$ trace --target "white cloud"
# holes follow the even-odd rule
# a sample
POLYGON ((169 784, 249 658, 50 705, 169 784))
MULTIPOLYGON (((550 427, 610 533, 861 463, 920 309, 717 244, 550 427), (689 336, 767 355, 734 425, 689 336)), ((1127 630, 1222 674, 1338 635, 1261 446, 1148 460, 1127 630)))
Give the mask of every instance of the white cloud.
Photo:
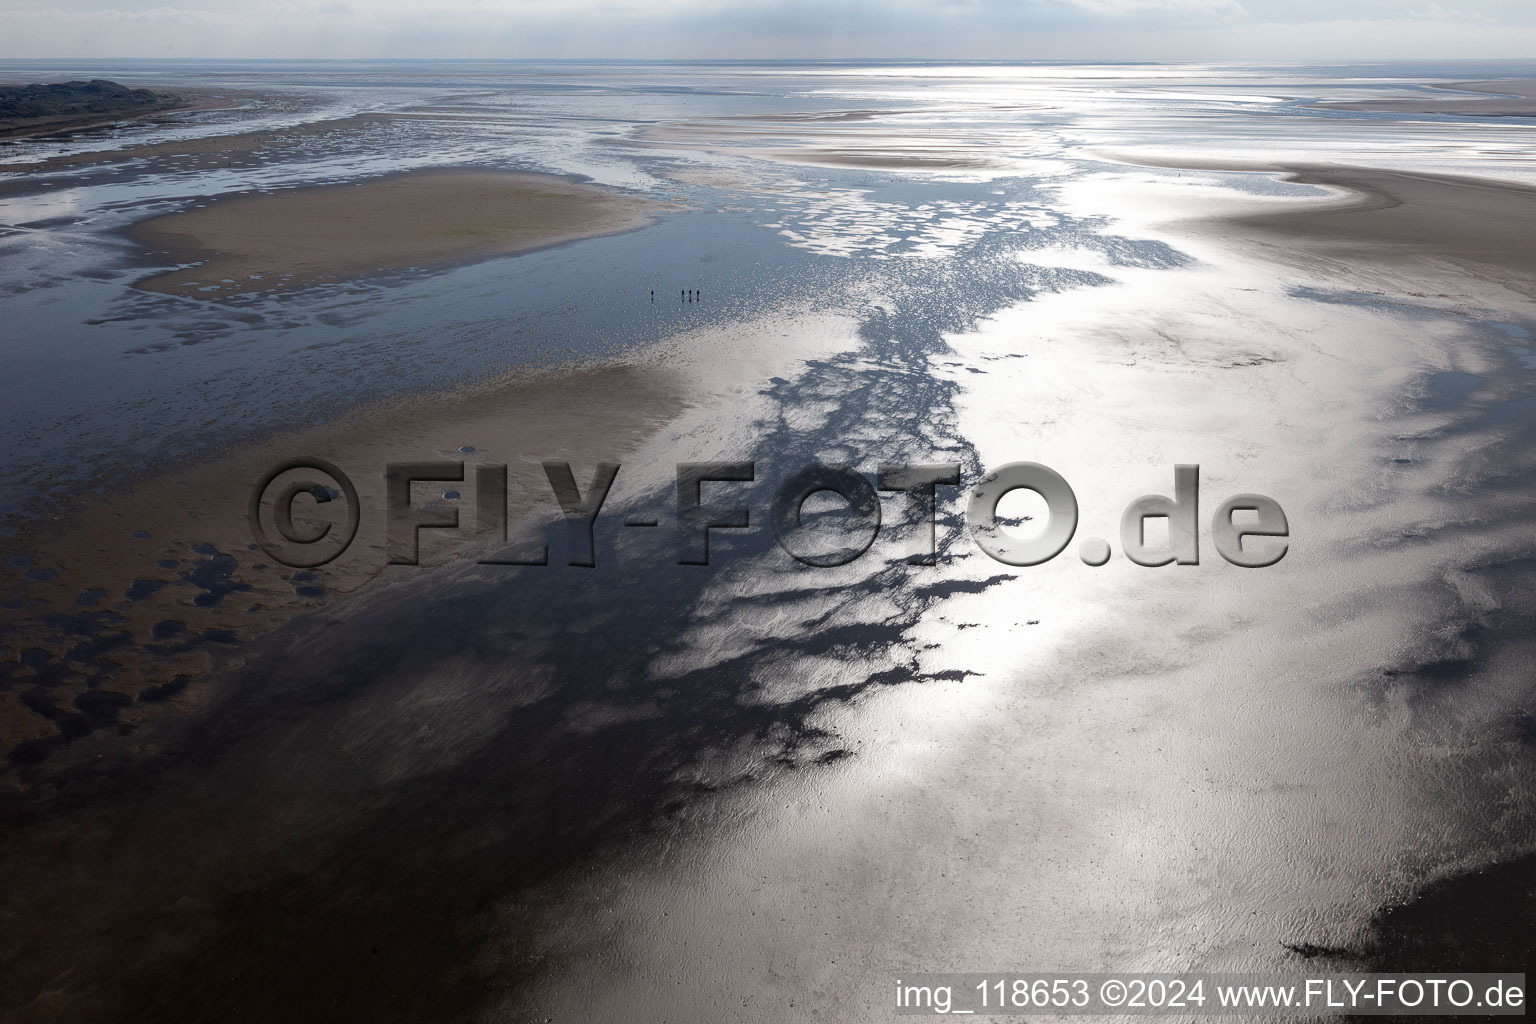
POLYGON ((1064 0, 1072 6, 1101 15, 1182 14, 1217 13, 1242 14, 1245 8, 1236 0, 1064 0))
POLYGON ((416 0, 279 0, 275 3, 223 0, 150 1, 141 6, 122 0, 98 7, 89 0, 66 0, 50 5, 0 0, 0 56, 13 58, 202 56, 211 57, 869 57, 880 56, 1093 59, 1309 59, 1421 57, 1524 57, 1536 51, 1536 5, 1526 0, 1476 0, 1476 11, 1447 7, 1435 0, 1408 13, 1396 0, 781 0, 776 4, 730 0, 443 0, 428 7, 416 0))
POLYGON ((1432 2, 1426 8, 1411 12, 1406 16, 1412 20, 1439 22, 1471 22, 1491 25, 1495 20, 1479 12, 1447 8, 1436 2, 1432 2))

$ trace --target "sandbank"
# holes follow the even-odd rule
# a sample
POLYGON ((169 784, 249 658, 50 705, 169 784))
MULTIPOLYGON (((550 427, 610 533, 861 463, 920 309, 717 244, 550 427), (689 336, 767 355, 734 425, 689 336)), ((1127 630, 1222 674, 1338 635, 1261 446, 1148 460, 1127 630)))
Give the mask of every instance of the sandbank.
POLYGON ((400 174, 356 184, 332 185, 214 199, 205 206, 142 221, 128 231, 134 240, 171 261, 198 265, 157 274, 137 283, 146 290, 203 298, 272 291, 388 271, 444 265, 635 229, 650 223, 663 204, 539 174, 475 170, 435 170, 400 174))
POLYGON ((1450 94, 1442 96, 1427 94, 1413 97, 1320 103, 1315 106, 1333 109, 1384 112, 1443 114, 1464 114, 1488 116, 1536 116, 1536 80, 1521 79, 1504 81, 1473 81, 1435 85, 1431 88, 1450 94))

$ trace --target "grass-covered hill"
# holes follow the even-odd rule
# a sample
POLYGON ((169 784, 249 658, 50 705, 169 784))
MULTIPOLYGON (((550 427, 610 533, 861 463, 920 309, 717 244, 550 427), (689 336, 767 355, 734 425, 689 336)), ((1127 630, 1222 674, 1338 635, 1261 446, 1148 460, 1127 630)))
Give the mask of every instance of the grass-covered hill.
POLYGON ((44 118, 104 117, 150 110, 166 106, 172 98, 141 88, 131 88, 112 81, 97 79, 89 81, 72 81, 63 83, 10 86, 0 85, 0 119, 17 121, 44 118))

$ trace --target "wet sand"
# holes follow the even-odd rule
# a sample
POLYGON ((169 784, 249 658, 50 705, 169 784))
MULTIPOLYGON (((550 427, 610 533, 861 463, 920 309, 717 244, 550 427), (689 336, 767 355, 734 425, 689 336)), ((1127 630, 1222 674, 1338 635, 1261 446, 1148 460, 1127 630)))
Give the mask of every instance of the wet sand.
POLYGON ((931 171, 940 172, 998 170, 1006 166, 1001 162, 976 157, 951 155, 915 150, 886 150, 853 148, 840 150, 808 149, 773 150, 769 155, 781 161, 817 166, 860 168, 874 170, 931 171))
POLYGON ((394 175, 376 181, 214 199, 204 207, 142 221, 129 231, 137 242, 175 262, 199 261, 197 266, 156 275, 137 283, 144 290, 211 299, 304 286, 385 271, 438 266, 636 229, 649 223, 664 205, 544 175, 466 170, 437 170, 394 175))
MULTIPOLYGON (((1359 689, 1373 714, 1392 706, 1412 716, 1401 747, 1429 740, 1455 752, 1460 777, 1414 783, 1445 794, 1431 797, 1422 835, 1441 838, 1413 849, 1423 875, 1385 871, 1396 883, 1361 934, 1314 932, 1285 942, 1298 959, 1334 970, 1520 970, 1532 953, 1529 925, 1536 870, 1526 828, 1501 828, 1491 807, 1529 799, 1532 694, 1528 667, 1536 647, 1530 617, 1532 430, 1528 417, 1529 328, 1536 319, 1536 250, 1527 242, 1536 223, 1536 190, 1498 181, 1351 167, 1293 166, 1265 170, 1340 193, 1333 200, 1180 200, 1164 181, 1161 201, 1134 200, 1138 224, 1182 239, 1181 245, 1218 263, 1233 259, 1273 268, 1327 303, 1384 313, 1397 336, 1371 338, 1368 318, 1357 332, 1322 331, 1299 317, 1285 328, 1325 360, 1346 360, 1355 374, 1377 363, 1378 382, 1361 381, 1358 407, 1333 411, 1331 432, 1352 438, 1346 445, 1318 439, 1304 466, 1333 475, 1324 506, 1330 521, 1312 527, 1349 540, 1336 551, 1339 591, 1326 617, 1348 621, 1345 594, 1395 586, 1403 602, 1391 615, 1421 617, 1422 626, 1404 631, 1381 622, 1359 636, 1367 646, 1391 636, 1392 656, 1372 666, 1382 652, 1335 648, 1331 662, 1295 650, 1273 669, 1359 689), (1456 377, 1477 388, 1452 399, 1438 385, 1456 377), (1481 777, 1499 780, 1470 800, 1461 788, 1481 777), (1383 556, 1392 549, 1413 568, 1389 568, 1383 556), (1338 531, 1336 519, 1364 516, 1358 525, 1338 531), (1391 467, 1371 482, 1372 457, 1391 467), (1378 486, 1392 497, 1367 497, 1378 486)), ((1194 313, 1179 329, 1152 329, 1192 350, 1194 313)), ((1244 298, 1211 295, 1207 304, 1229 318, 1244 298)), ((1284 635, 1310 635, 1319 617, 1302 614, 1284 635)), ((1298 742, 1283 753, 1299 763, 1312 753, 1298 742)), ((1282 360, 1297 379, 1306 360, 1297 354, 1282 360)), ((1307 405, 1299 395, 1285 406, 1287 415, 1307 405)), ((1262 743, 1242 755, 1258 762, 1262 743)), ((1287 417, 1284 438, 1299 424, 1287 417)))
MULTIPOLYGON (((1522 620, 1530 555, 1528 427, 1483 420, 1486 411, 1529 392, 1516 360, 1476 328, 1491 313, 1426 318, 1415 294, 1474 295, 1484 268, 1361 258, 1350 275, 1282 245, 1196 218, 1206 205, 1162 181, 1163 205, 1112 230, 1168 238, 1201 262, 1184 270, 1115 271, 1127 283, 1038 298, 949 343, 933 374, 965 379, 960 425, 990 465, 1026 452, 1070 478, 1084 512, 1082 535, 1110 535, 1128 493, 1164 488, 1173 462, 1199 462, 1207 500, 1256 486, 1284 502, 1295 534, 1287 560, 1262 574, 1218 565, 1144 572, 1120 560, 1092 573, 1068 557, 984 584, 999 568, 958 549, 940 571, 909 585, 974 584, 910 628, 923 683, 826 702, 813 723, 833 734, 849 757, 755 790, 717 769, 703 779, 711 797, 634 838, 615 864, 579 871, 502 901, 497 966, 540 965, 528 984, 496 1007, 504 1016, 615 1021, 794 1019, 805 1007, 838 1020, 885 1020, 879 981, 915 965, 1049 964, 1060 970, 1336 970, 1366 962, 1397 971, 1389 913, 1426 882, 1528 845, 1528 830, 1497 826, 1488 810, 1530 799, 1528 752, 1507 729, 1527 697, 1528 673, 1506 670, 1531 642, 1522 620), (1485 391, 1463 408, 1435 407, 1428 383, 1444 372, 1485 375, 1485 391)), ((814 704, 825 665, 780 641, 757 706, 814 704)), ((1506 289, 1496 309, 1529 322, 1536 309, 1506 289)), ((1136 211, 1142 201, 1130 193, 1084 209, 1136 211)), ((1226 196, 1243 217, 1283 204, 1226 196)), ((1515 929, 1495 940, 1512 950, 1525 941, 1515 929)), ((1458 950, 1464 970, 1486 945, 1458 950)), ((1501 928, 1515 915, 1476 915, 1501 928)), ((1320 200, 1284 200, 1299 213, 1320 200)))
POLYGON ((1116 157, 1147 166, 1176 167, 1188 170, 1248 171, 1281 175, 1287 181, 1336 190, 1338 199, 1285 204, 1264 210, 1242 203, 1219 204, 1179 223, 1179 229, 1202 237, 1239 239, 1280 263, 1326 270, 1344 279, 1368 282, 1385 268, 1418 280, 1412 294, 1465 302, 1474 299, 1496 305, 1515 297, 1536 299, 1536 249, 1529 240, 1536 235, 1536 188, 1498 181, 1367 168, 1293 164, 1268 167, 1196 161, 1158 163, 1121 154, 1116 157))
MULTIPOLYGON (((26 707, 14 691, 0 695, 0 748, 13 765, 26 766, 58 753, 48 769, 97 755, 79 753, 100 743, 77 743, 98 730, 153 725, 155 718, 203 713, 223 695, 208 689, 215 664, 230 650, 367 583, 384 572, 383 468, 390 461, 502 462, 511 466, 512 523, 535 504, 537 460, 571 450, 619 459, 658 424, 676 416, 684 403, 685 383, 666 367, 614 364, 517 374, 450 394, 415 396, 356 411, 335 424, 280 435, 71 508, 46 528, 29 530, 12 543, 52 575, 23 583, 27 607, 76 610, 76 621, 64 626, 44 615, 12 622, 5 645, 13 659, 22 650, 51 652, 30 678, 48 687, 49 706, 26 707), (365 515, 349 554, 322 568, 301 570, 283 566, 254 550, 244 510, 250 490, 272 464, 314 452, 322 453, 355 481, 365 515), (121 698, 121 709, 104 717, 81 715, 75 700, 89 688, 121 698)), ((437 510, 461 508, 466 527, 474 521, 470 504, 422 496, 437 510)), ((437 486, 438 494, 471 488, 468 482, 437 486)), ((425 549, 430 561, 442 559, 430 540, 425 549)), ((304 526, 307 502, 301 502, 295 520, 304 526)), ((13 771, 6 780, 14 787, 23 785, 13 771)))
POLYGON ((732 153, 808 166, 946 174, 1005 173, 1017 162, 981 145, 963 143, 930 126, 887 127, 883 122, 900 116, 901 111, 826 111, 812 115, 750 115, 735 118, 666 123, 647 127, 638 135, 647 145, 668 146, 679 143, 707 152, 732 153))
MULTIPOLYGON (((368 113, 305 122, 290 127, 239 131, 223 134, 194 135, 186 138, 121 145, 117 139, 101 139, 103 148, 93 148, 0 166, 5 174, 44 173, 78 167, 109 166, 144 161, 175 161, 182 169, 208 169, 245 164, 261 155, 296 149, 317 137, 357 135, 372 126, 397 119, 391 115, 368 113)), ((233 89, 207 99, 207 106, 196 109, 224 109, 255 101, 256 106, 272 98, 270 93, 233 89)), ((0 192, 28 190, 30 183, 18 176, 0 180, 0 192)))
MULTIPOLYGON (((642 670, 635 648, 684 636, 692 602, 657 600, 648 575, 574 581, 554 548, 550 568, 480 568, 460 562, 397 568, 347 596, 272 607, 286 627, 194 680, 168 703, 135 703, 120 716, 132 733, 105 728, 55 749, 23 780, 13 765, 0 804, 8 842, 0 848, 0 868, 34 873, 65 865, 105 864, 104 886, 12 886, 0 902, 36 926, 1 938, 0 1007, 19 1013, 147 1021, 171 1004, 194 1016, 238 1002, 253 1020, 301 1016, 323 1001, 339 1019, 470 1019, 486 995, 529 973, 530 965, 490 966, 474 951, 487 898, 579 864, 620 820, 643 823, 670 751, 689 749, 671 717, 643 712, 656 687, 636 687, 643 709, 623 712, 638 730, 616 747, 601 713, 621 680, 560 657, 599 658, 618 671, 642 670), (395 799, 385 792, 463 771, 471 774, 449 788, 480 808, 431 794, 445 837, 472 820, 485 841, 450 839, 424 875, 397 855, 435 827, 415 814, 375 853, 358 860, 336 848, 395 799), (341 909, 327 881, 292 904, 293 857, 352 862, 369 906, 341 909), (487 626, 516 645, 503 657, 481 648, 475 638, 487 626), (465 981, 442 988, 436 949, 458 963, 465 981), (555 833, 521 832, 543 809, 561 819, 555 833), (360 709, 354 685, 384 701, 373 710, 360 709), (474 752, 510 724, 489 761, 474 752), (458 652, 420 645, 421 627, 458 652), (429 682, 417 677, 419 654, 436 663, 429 682), (509 823, 518 834, 511 847, 494 837, 509 823), (338 972, 330 953, 363 959, 338 972), (420 924, 445 912, 457 925, 420 924), (604 735, 599 765, 590 762, 598 734, 604 735), (296 742, 289 729, 322 730, 296 742), (272 940, 305 956, 277 955, 272 940), (652 634, 657 614, 673 628, 652 634)), ((271 442, 213 472, 206 466, 111 501, 111 511, 86 509, 59 550, 87 552, 87 535, 104 545, 101 565, 84 556, 64 569, 75 581, 119 573, 221 528, 229 549, 240 551, 247 472, 266 466, 263 458, 317 450, 351 471, 365 502, 378 499, 386 459, 505 461, 531 488, 514 494, 513 508, 528 507, 542 458, 570 458, 584 484, 591 462, 613 459, 625 465, 609 509, 635 497, 634 485, 670 484, 673 458, 725 454, 718 423, 768 411, 759 383, 851 344, 850 323, 820 316, 694 332, 628 363, 518 377, 459 396, 422 396, 320 431, 271 442), (148 510, 151 546, 129 553, 118 538, 135 525, 117 514, 146 505, 159 491, 166 507, 148 510)), ((316 574, 327 590, 378 569, 381 516, 369 506, 350 569, 344 559, 316 574)), ((733 691, 707 684, 688 700, 695 719, 735 707, 733 691)), ((237 613, 258 594, 248 555, 241 552, 237 613)), ((670 541, 658 535, 654 568, 700 579, 699 572, 671 566, 670 541)), ((165 612, 202 627, 186 587, 165 612)))
MULTIPOLYGON (((146 740, 158 724, 173 734, 233 694, 216 686, 219 670, 238 665, 241 647, 381 578, 414 574, 412 567, 386 567, 383 469, 390 462, 464 462, 466 481, 419 487, 415 499, 440 514, 458 510, 464 534, 422 534, 423 567, 476 557, 469 538, 476 525, 473 501, 442 497, 452 491, 472 497, 476 464, 508 465, 508 522, 512 538, 555 513, 540 461, 569 458, 584 488, 593 463, 624 460, 640 443, 693 408, 743 403, 746 384, 786 371, 796 357, 826 351, 849 331, 836 316, 783 317, 772 325, 690 331, 630 357, 545 370, 520 370, 450 392, 407 396, 353 410, 333 423, 271 436, 175 471, 66 505, 4 544, 5 553, 27 552, 28 565, 46 570, 46 579, 20 577, 7 596, 30 613, 13 613, 3 640, 5 660, 43 655, 17 678, 39 684, 32 705, 17 691, 0 691, 0 791, 29 789, 28 770, 46 762, 45 780, 101 757, 153 757, 165 739, 146 740), (251 488, 272 465, 317 453, 350 475, 364 511, 356 538, 341 558, 313 570, 287 568, 255 549, 245 510, 251 488), (729 370, 709 365, 723 352, 735 352, 729 370), (93 708, 79 705, 88 693, 104 694, 93 708)), ((311 511, 317 524, 338 508, 300 502, 294 513, 301 527, 311 511)))
POLYGON ((1391 98, 1320 103, 1316 106, 1332 109, 1409 113, 1497 116, 1536 116, 1536 81, 1518 79, 1503 81, 1473 81, 1433 86, 1452 94, 1443 97, 1430 95, 1399 99, 1391 98), (1469 93, 1475 96, 1459 96, 1454 93, 1469 93), (1490 96, 1478 96, 1474 94, 1494 94, 1490 96))
POLYGON ((1403 264, 1430 278, 1443 278, 1445 269, 1454 268, 1489 285, 1497 285, 1533 299, 1536 293, 1536 189, 1492 181, 1358 168, 1288 167, 1288 181, 1348 191, 1352 198, 1341 204, 1315 205, 1293 211, 1226 218, 1217 223, 1255 241, 1270 240, 1292 252, 1330 261, 1346 273, 1353 265, 1386 262, 1403 264))

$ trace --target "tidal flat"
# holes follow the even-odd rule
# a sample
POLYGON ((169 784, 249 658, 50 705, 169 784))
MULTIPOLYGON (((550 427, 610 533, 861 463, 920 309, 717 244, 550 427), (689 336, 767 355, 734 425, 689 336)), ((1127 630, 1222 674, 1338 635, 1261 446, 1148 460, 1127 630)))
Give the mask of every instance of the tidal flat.
MULTIPOLYGON (((113 80, 228 99, 161 119, 0 145, 0 281, 8 353, 0 677, 0 1020, 209 1018, 373 1020, 886 1020, 889 978, 909 969, 1072 971, 1515 970, 1528 959, 1536 751, 1532 722, 1536 317, 1529 230, 1536 204, 1524 114, 1417 104, 1456 85, 1526 96, 1536 65, 1203 66, 860 63, 189 67, 101 67, 113 80), (933 508, 885 492, 878 533, 860 558, 818 569, 787 555, 770 522, 776 488, 810 464, 957 466, 933 508), (1073 487, 1079 524, 1061 555, 1030 567, 990 559, 966 525, 966 497, 988 471, 1017 460, 1049 465, 1073 487), (321 458, 355 485, 357 537, 322 566, 284 565, 250 530, 251 491, 271 466, 321 458), (1142 494, 1173 494, 1175 465, 1199 465, 1198 564, 1145 567, 1123 557, 1120 513, 1142 494), (1290 530, 1278 564, 1243 570, 1216 555, 1209 517, 1228 496, 1252 492, 1283 505, 1290 530), (679 463, 751 463, 753 477, 704 485, 724 527, 709 531, 709 565, 684 564, 679 463), (595 565, 579 563, 546 463, 566 464, 583 492, 605 463, 620 467, 591 532, 595 565), (388 466, 439 464, 408 491, 422 520, 418 564, 391 563, 388 466), (505 535, 475 488, 502 477, 505 535)), ((302 528, 341 530, 349 507, 338 481, 294 506, 302 528)), ((818 496, 804 505, 807 536, 846 543, 844 504, 818 496)), ((1041 528, 1045 505, 1015 491, 997 513, 1022 538, 1041 528)))

